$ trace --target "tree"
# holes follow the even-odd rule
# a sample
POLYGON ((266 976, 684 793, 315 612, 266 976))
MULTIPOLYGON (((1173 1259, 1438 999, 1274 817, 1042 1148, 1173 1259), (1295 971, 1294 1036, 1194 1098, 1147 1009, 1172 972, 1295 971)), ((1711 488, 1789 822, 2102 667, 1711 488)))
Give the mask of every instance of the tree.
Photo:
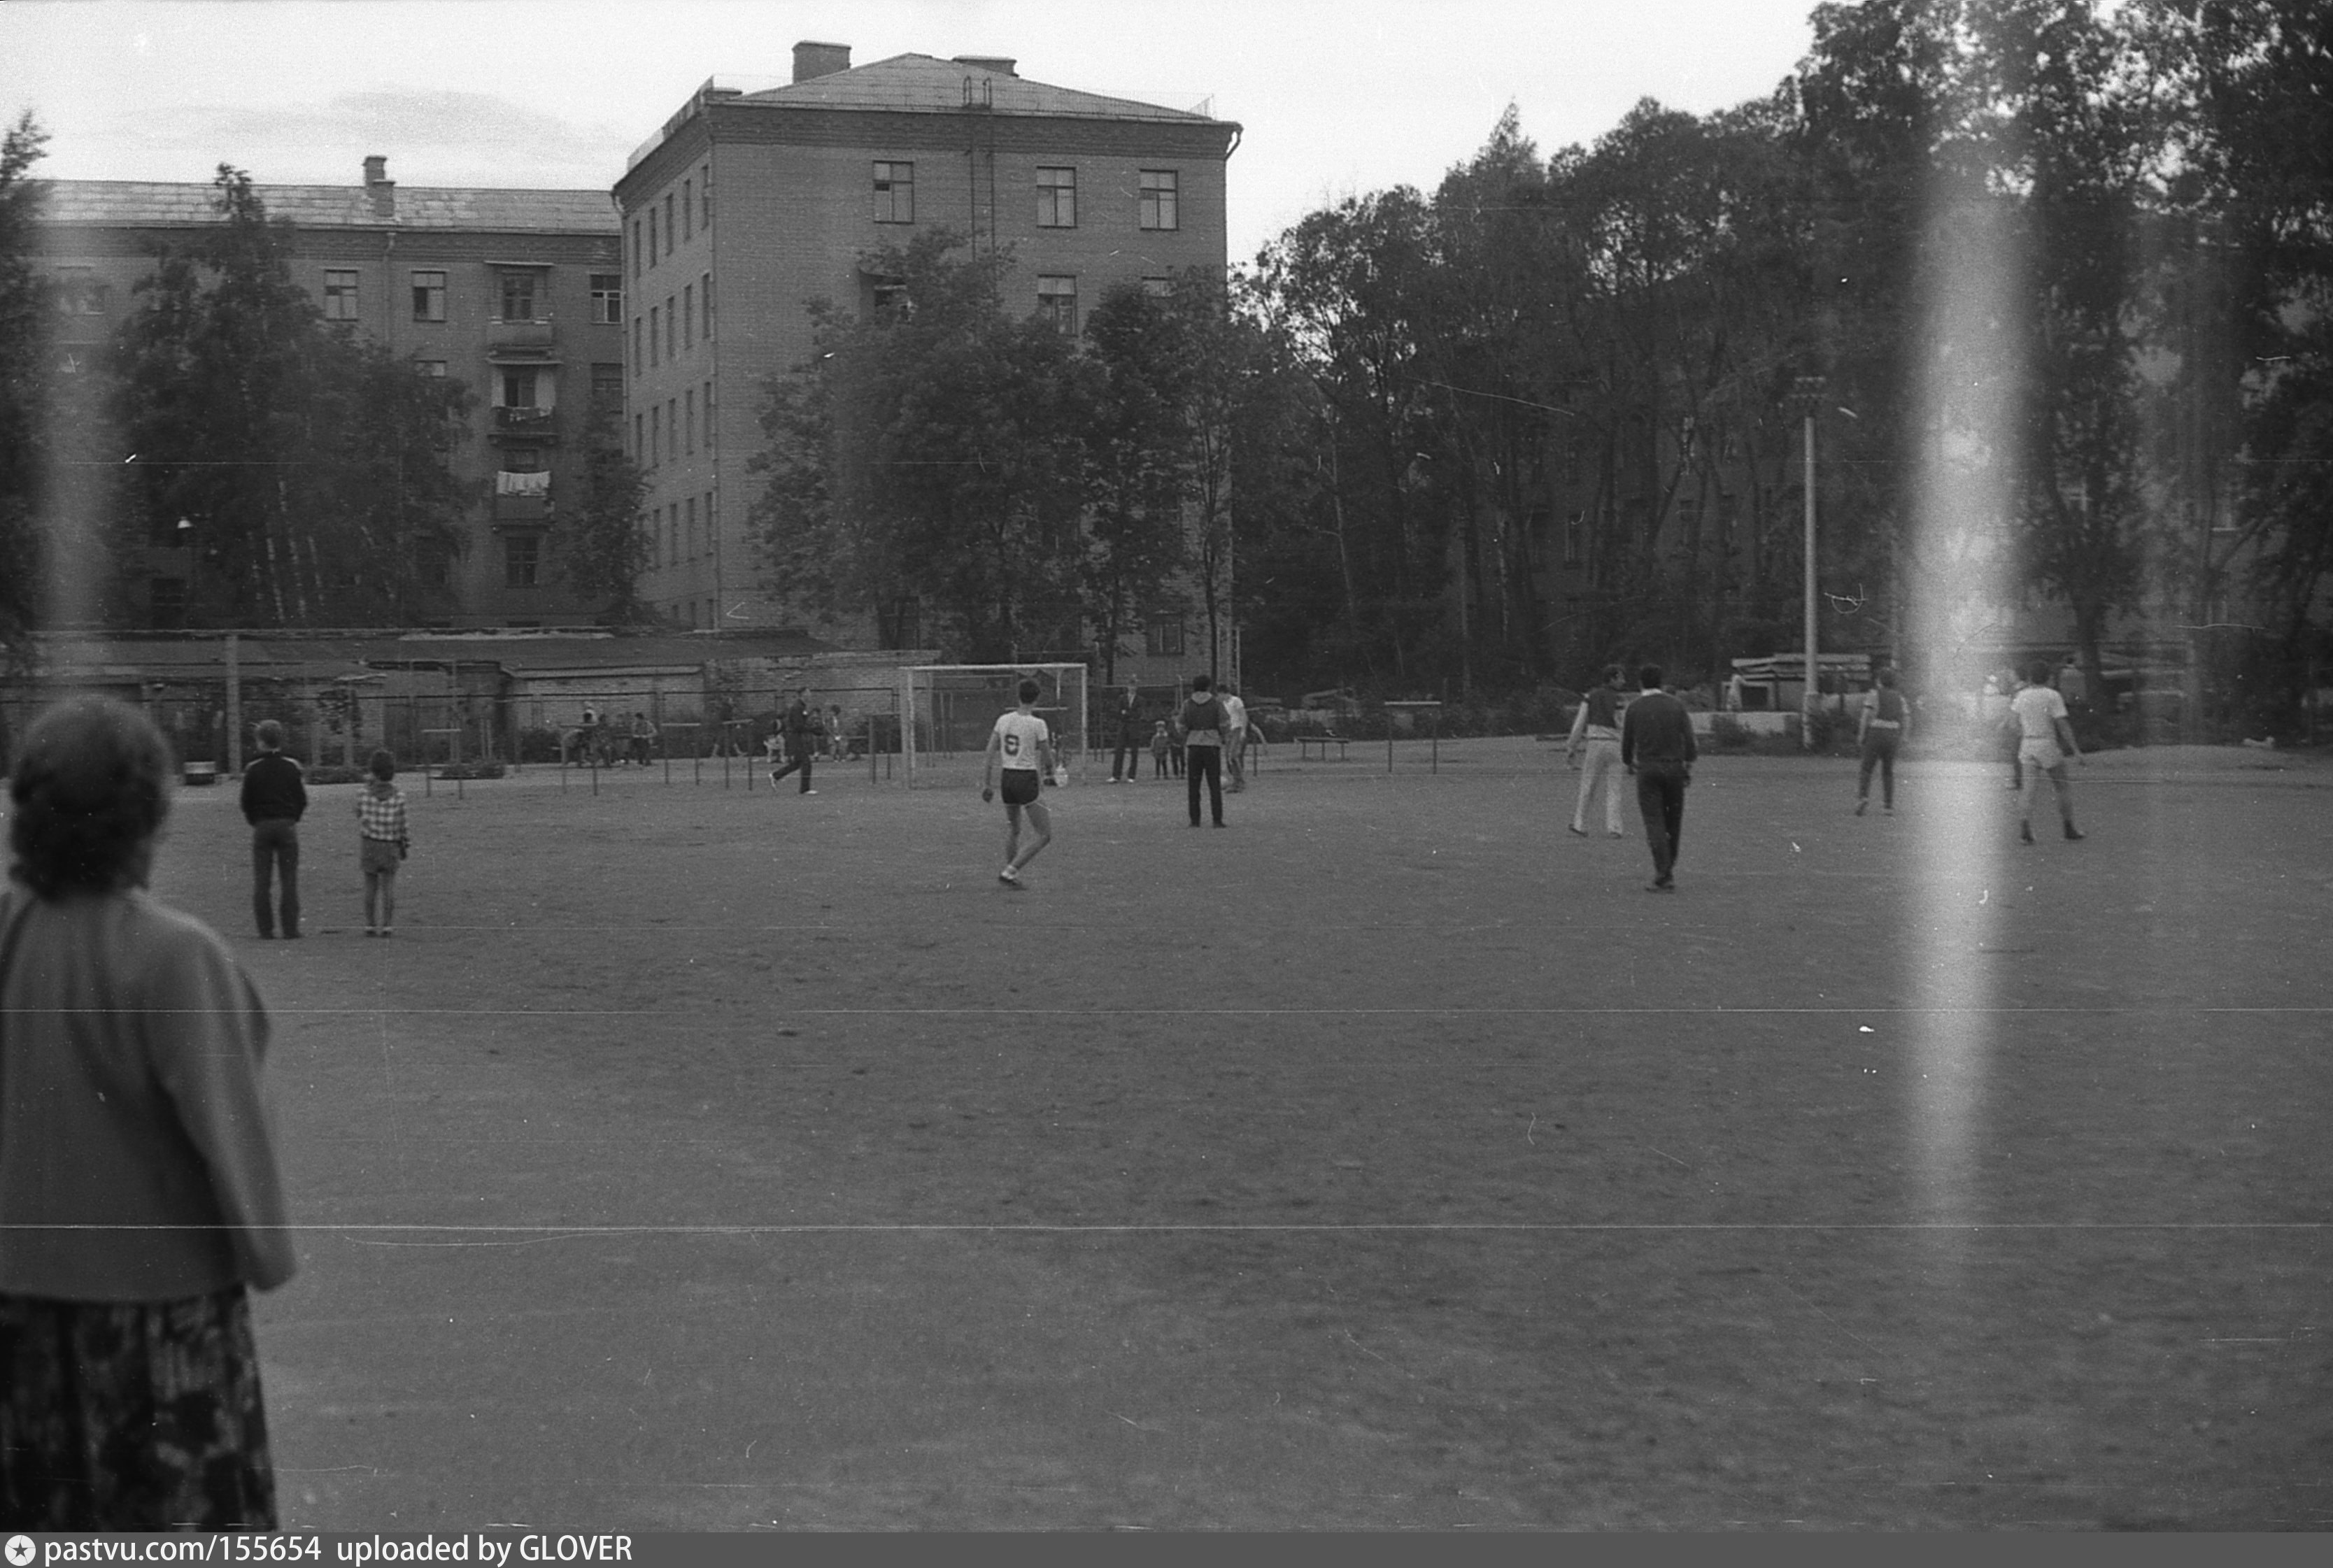
POLYGON ((581 498, 576 506, 561 509, 560 519, 563 539, 559 569, 562 580, 581 597, 601 603, 605 617, 621 624, 645 620, 648 614, 638 595, 638 578, 653 562, 653 540, 643 523, 648 482, 638 464, 622 449, 618 411, 601 404, 594 407, 586 434, 586 460, 581 498))
POLYGON ((189 618, 253 626, 379 624, 401 620, 417 586, 415 556, 422 542, 448 552, 459 546, 458 522, 471 498, 446 464, 472 396, 458 382, 421 377, 347 327, 328 322, 290 275, 287 225, 269 219, 246 175, 222 164, 216 182, 222 223, 185 249, 160 253, 153 274, 137 286, 144 304, 124 323, 111 364, 112 418, 131 454, 130 523, 148 539, 189 541, 199 563, 189 594, 189 618))
POLYGON ((1120 643, 1146 603, 1154 599, 1186 558, 1185 510, 1190 491, 1189 415, 1195 368, 1187 317, 1138 285, 1121 285, 1107 292, 1089 318, 1085 335, 1098 378, 1087 442, 1087 521, 1078 574, 1086 620, 1096 631, 1105 684, 1114 684, 1120 643))
POLYGON ((41 621, 41 586, 46 579, 40 521, 45 487, 43 473, 50 446, 44 412, 50 405, 53 374, 44 330, 49 315, 47 292, 29 263, 31 238, 43 188, 29 174, 42 156, 46 137, 28 112, 0 136, 0 651, 12 669, 22 668, 30 658, 32 634, 41 621))
POLYGON ((751 465, 766 477, 754 513, 771 569, 769 591, 829 616, 868 613, 910 597, 935 609, 955 659, 998 663, 1076 645, 1081 521, 1088 492, 1084 437, 1093 425, 1097 375, 1051 322, 1006 317, 998 283, 1010 258, 973 254, 955 234, 935 230, 865 259, 868 274, 898 280, 883 301, 862 316, 823 302, 812 309, 815 359, 791 376, 766 382, 763 425, 769 443, 751 465))

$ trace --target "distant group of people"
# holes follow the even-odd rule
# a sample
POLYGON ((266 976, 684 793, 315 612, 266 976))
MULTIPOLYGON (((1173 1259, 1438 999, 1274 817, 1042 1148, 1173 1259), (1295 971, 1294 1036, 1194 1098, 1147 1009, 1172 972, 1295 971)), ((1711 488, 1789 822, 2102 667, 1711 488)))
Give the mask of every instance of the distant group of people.
POLYGON ((643 768, 649 766, 655 758, 660 731, 644 711, 634 710, 628 727, 619 732, 617 719, 587 703, 581 712, 581 723, 570 738, 576 757, 609 769, 628 761, 643 768))
MULTIPOLYGON (((1187 777, 1191 741, 1186 703, 1178 703, 1171 715, 1152 719, 1140 699, 1138 688, 1130 681, 1124 686, 1111 713, 1110 727, 1116 737, 1109 783, 1134 783, 1140 778, 1140 760, 1146 750, 1151 757, 1153 779, 1187 777)), ((1252 748, 1261 752, 1265 744, 1261 728, 1253 724, 1235 684, 1213 683, 1212 677, 1199 677, 1223 708, 1224 725, 1215 746, 1217 769, 1229 779, 1224 787, 1235 794, 1245 788, 1248 754, 1252 748)))

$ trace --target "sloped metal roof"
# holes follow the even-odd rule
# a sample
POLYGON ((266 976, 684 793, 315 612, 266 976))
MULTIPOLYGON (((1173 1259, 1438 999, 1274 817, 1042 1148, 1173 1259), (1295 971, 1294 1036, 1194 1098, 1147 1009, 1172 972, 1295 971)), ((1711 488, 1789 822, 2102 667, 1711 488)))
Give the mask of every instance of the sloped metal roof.
MULTIPOLYGON (((370 191, 363 186, 263 185, 254 186, 270 217, 288 219, 302 229, 341 228, 619 234, 620 220, 610 191, 398 186, 391 217, 377 215, 370 191)), ((139 181, 47 180, 43 222, 61 225, 120 227, 207 226, 219 221, 215 188, 207 184, 139 181)))
POLYGON ((992 66, 905 53, 878 62, 729 100, 734 103, 897 112, 961 112, 965 107, 965 81, 970 80, 974 101, 1002 114, 1200 124, 1217 123, 1209 115, 1054 86, 997 71, 992 66))

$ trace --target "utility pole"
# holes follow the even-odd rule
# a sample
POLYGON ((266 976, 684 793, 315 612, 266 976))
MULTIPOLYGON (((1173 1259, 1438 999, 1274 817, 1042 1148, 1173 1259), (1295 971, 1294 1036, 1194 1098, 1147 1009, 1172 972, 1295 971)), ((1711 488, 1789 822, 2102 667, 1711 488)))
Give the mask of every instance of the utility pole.
POLYGON ((1803 565, 1802 570, 1804 686, 1801 731, 1803 751, 1814 746, 1814 718, 1819 707, 1817 590, 1816 410, 1825 385, 1823 378, 1810 376, 1798 378, 1794 392, 1803 406, 1804 515, 1803 565))

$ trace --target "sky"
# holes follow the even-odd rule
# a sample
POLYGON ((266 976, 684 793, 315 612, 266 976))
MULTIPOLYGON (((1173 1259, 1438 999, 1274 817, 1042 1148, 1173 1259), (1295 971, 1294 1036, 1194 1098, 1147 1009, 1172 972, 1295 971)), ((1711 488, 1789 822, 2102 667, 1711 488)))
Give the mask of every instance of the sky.
POLYGON ((264 184, 359 184, 365 155, 383 154, 400 185, 609 188, 638 147, 710 77, 751 89, 785 81, 796 41, 844 43, 859 65, 900 53, 1007 55, 1032 81, 1213 113, 1244 127, 1230 171, 1229 250, 1237 263, 1316 208, 1405 183, 1426 189, 1482 147, 1510 102, 1542 154, 1600 137, 1640 98, 1700 114, 1767 94, 1808 51, 1810 0, 12 0, 0 4, 0 113, 32 110, 51 138, 42 177, 206 182, 224 160, 264 184))

